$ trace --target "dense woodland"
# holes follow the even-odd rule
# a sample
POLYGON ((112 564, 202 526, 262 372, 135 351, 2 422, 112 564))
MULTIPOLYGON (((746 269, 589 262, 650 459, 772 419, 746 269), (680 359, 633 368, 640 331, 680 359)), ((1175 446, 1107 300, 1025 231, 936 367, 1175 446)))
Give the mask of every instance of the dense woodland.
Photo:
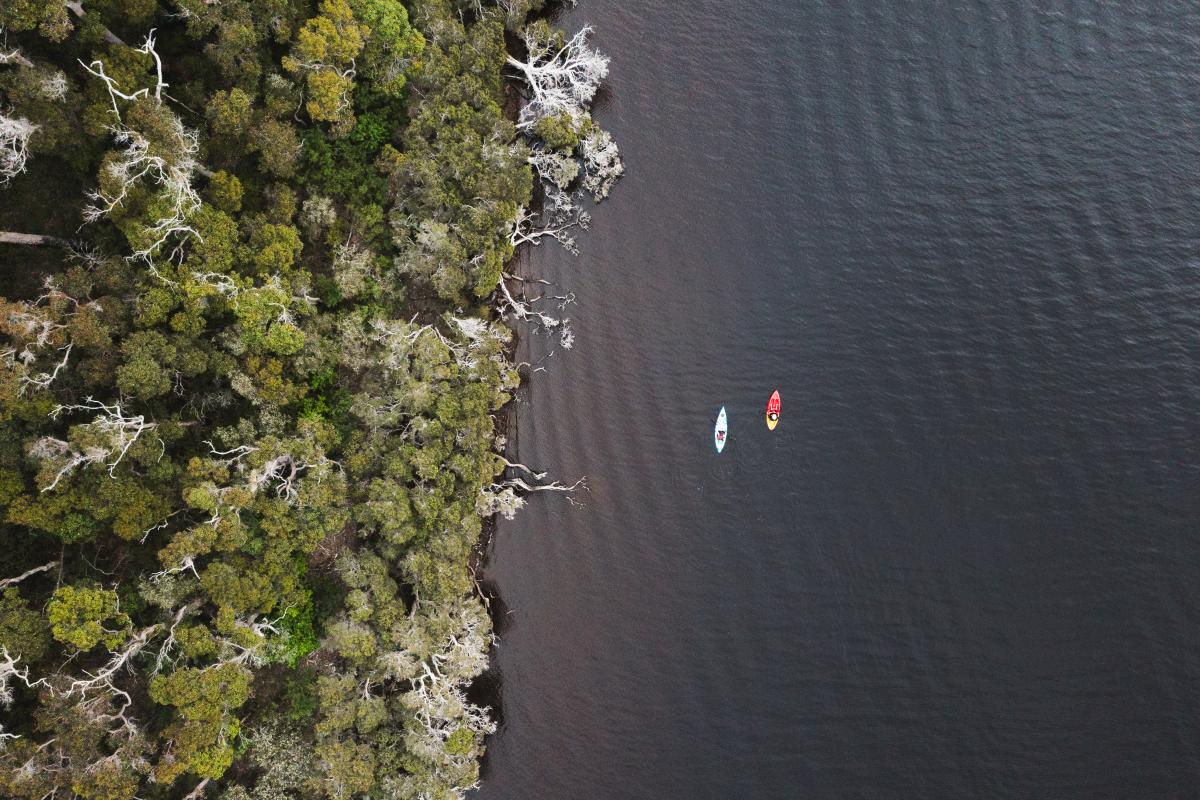
POLYGON ((15 0, 0 2, 0 316, 0 795, 13 798, 454 798, 473 787, 493 712, 467 699, 470 685, 486 668, 492 627, 470 566, 486 518, 516 511, 531 491, 566 488, 504 458, 497 414, 520 383, 506 320, 572 342, 568 326, 520 290, 536 284, 505 273, 517 246, 554 238, 573 250, 572 229, 588 224, 579 197, 602 199, 622 169, 616 148, 587 112, 608 63, 587 44, 587 29, 569 39, 536 16, 543 0, 15 0))

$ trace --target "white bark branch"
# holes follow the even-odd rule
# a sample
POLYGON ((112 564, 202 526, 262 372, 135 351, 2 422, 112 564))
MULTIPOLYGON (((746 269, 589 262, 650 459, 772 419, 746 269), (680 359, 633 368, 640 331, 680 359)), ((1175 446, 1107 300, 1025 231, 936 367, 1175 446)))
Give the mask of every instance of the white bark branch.
POLYGON ((579 227, 585 230, 590 226, 590 216, 586 212, 571 214, 575 207, 570 206, 566 215, 558 213, 562 207, 555 205, 555 218, 540 228, 534 224, 534 216, 524 208, 520 208, 509 238, 511 244, 516 247, 527 243, 537 247, 544 238, 551 238, 557 241, 571 254, 578 255, 579 251, 576 240, 568 232, 571 228, 579 227))
POLYGON ((5 52, 0 52, 0 65, 16 64, 28 68, 33 68, 34 64, 21 53, 19 49, 15 49, 5 52))
POLYGON ((113 677, 136 655, 144 648, 151 638, 163 625, 155 624, 143 629, 130 639, 122 650, 114 654, 110 661, 96 673, 83 672, 86 678, 72 680, 64 693, 67 697, 76 694, 85 695, 94 689, 101 688, 115 694, 127 695, 111 683, 113 677))
POLYGON ((609 59, 588 46, 587 40, 592 30, 590 26, 585 26, 560 49, 553 53, 527 35, 525 44, 530 52, 526 61, 521 61, 509 55, 506 62, 520 72, 532 95, 519 113, 518 129, 525 130, 532 128, 541 119, 565 113, 573 117, 586 113, 586 107, 592 100, 602 80, 607 76, 609 59))
POLYGON ((558 319, 533 308, 531 304, 542 298, 531 300, 517 300, 512 294, 502 279, 498 287, 502 295, 502 299, 498 307, 499 313, 503 316, 510 313, 518 320, 531 322, 549 331, 559 329, 559 343, 565 349, 572 349, 574 341, 574 335, 569 323, 569 318, 558 319))
POLYGON ((0 708, 6 708, 10 707, 14 699, 10 682, 14 679, 18 680, 29 689, 44 683, 44 679, 30 681, 28 667, 19 669, 15 665, 21 660, 21 656, 13 656, 6 647, 0 645, 0 708))
POLYGON ((55 560, 41 566, 30 569, 18 576, 11 578, 0 580, 0 590, 6 589, 10 586, 15 585, 39 573, 51 570, 59 566, 61 561, 55 560))
POLYGON ((206 777, 187 795, 182 800, 202 800, 205 796, 205 789, 211 779, 206 777))
POLYGON ((90 464, 104 464, 108 467, 110 476, 115 477, 115 470, 130 449, 145 431, 156 428, 158 423, 147 422, 143 415, 127 416, 118 402, 108 405, 88 397, 83 404, 59 405, 52 410, 51 417, 56 418, 65 412, 84 411, 100 412, 92 421, 80 427, 90 428, 102 442, 81 448, 69 442, 47 436, 40 439, 31 447, 29 453, 34 458, 58 463, 59 467, 52 481, 40 491, 44 492, 54 489, 60 481, 77 467, 90 464))
POLYGON ((23 117, 14 117, 0 113, 0 186, 6 186, 14 177, 26 171, 29 154, 29 140, 40 127, 23 117))
POLYGON ((512 462, 503 456, 499 456, 500 460, 509 468, 521 469, 530 475, 536 480, 543 480, 548 473, 546 472, 537 472, 525 465, 517 462, 512 462))

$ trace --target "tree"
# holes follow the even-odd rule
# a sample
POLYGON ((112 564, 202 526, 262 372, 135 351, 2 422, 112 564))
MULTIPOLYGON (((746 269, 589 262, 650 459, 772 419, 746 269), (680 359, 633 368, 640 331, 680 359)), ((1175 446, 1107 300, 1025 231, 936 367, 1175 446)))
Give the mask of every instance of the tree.
POLYGON ((237 139, 245 135, 251 126, 253 118, 253 102, 251 96, 241 89, 236 87, 228 91, 222 90, 215 93, 209 101, 206 111, 211 132, 215 136, 230 139, 237 139))
POLYGON ((440 298, 458 302, 466 295, 482 298, 492 294, 513 248, 500 233, 530 200, 531 178, 523 146, 511 144, 516 132, 501 113, 502 92, 499 83, 479 76, 499 75, 505 59, 502 25, 494 21, 482 21, 468 30, 456 21, 440 20, 423 53, 421 70, 412 78, 425 97, 412 112, 413 119, 404 135, 405 152, 385 151, 379 165, 387 172, 395 195, 407 197, 405 212, 392 214, 393 230, 405 272, 430 281, 440 298), (461 72, 454 66, 465 61, 472 66, 461 72))
POLYGON ((120 611, 117 592, 96 588, 67 586, 56 590, 48 608, 48 617, 51 627, 51 633, 56 640, 67 643, 81 651, 87 651, 102 643, 110 652, 126 641, 129 635, 131 624, 129 616, 120 611))
POLYGON ((275 119, 264 119, 252 130, 250 147, 260 154, 263 167, 267 172, 277 177, 286 178, 292 175, 301 150, 300 140, 294 128, 288 124, 275 119))
POLYGON ((46 620, 41 614, 33 610, 22 597, 19 589, 12 587, 4 590, 0 597, 0 648, 12 656, 24 661, 26 665, 40 661, 46 654, 50 645, 50 630, 46 620))
POLYGON ((365 38, 371 30, 357 22, 347 0, 321 0, 319 15, 308 20, 300 31, 290 55, 284 58, 283 65, 290 73, 304 76, 310 97, 304 107, 313 121, 337 123, 336 130, 347 131, 353 126, 352 95, 356 73, 355 61, 365 47, 365 38))
POLYGON ((29 142, 38 127, 25 118, 13 117, 0 113, 0 186, 6 185, 15 177, 25 171, 29 153, 29 142))
POLYGON ((249 745, 248 753, 250 761, 261 770, 261 774, 254 786, 254 797, 264 800, 285 800, 292 797, 302 796, 310 777, 310 772, 314 757, 311 746, 295 731, 281 726, 276 723, 267 723, 250 731, 243 736, 249 745))
POLYGON ((62 41, 70 32, 72 27, 67 12, 67 3, 45 2, 45 0, 11 0, 0 7, 0 29, 18 32, 36 30, 43 36, 53 41, 62 41))
POLYGON ((51 491, 78 467, 101 465, 108 467, 109 476, 115 476, 115 471, 146 430, 154 429, 157 425, 146 420, 144 416, 127 414, 119 403, 107 405, 88 397, 82 405, 58 406, 51 411, 53 416, 83 411, 97 413, 90 422, 73 426, 66 440, 48 436, 36 440, 28 448, 28 455, 40 465, 39 480, 42 492, 51 491))
POLYGON ((407 74, 416 58, 420 55, 424 47, 424 37, 410 25, 407 10, 398 0, 350 0, 350 4, 357 19, 361 21, 369 32, 365 47, 366 75, 377 90, 393 97, 399 97, 407 83, 407 74))
POLYGON ((173 757, 161 762, 156 772, 156 780, 169 784, 185 772, 190 772, 202 778, 218 779, 233 761, 234 754, 233 741, 240 729, 240 722, 231 714, 248 700, 250 695, 250 672, 237 664, 223 664, 206 670, 187 668, 177 670, 169 675, 155 677, 149 685, 149 695, 154 702, 176 708, 180 718, 165 730, 164 735, 169 737, 169 751, 173 757))
POLYGON ((588 46, 587 40, 592 31, 591 26, 585 26, 564 44, 559 35, 542 22, 526 26, 523 37, 528 53, 524 61, 509 55, 506 62, 520 74, 532 94, 522 108, 518 125, 522 130, 535 128, 541 120, 548 118, 560 118, 565 114, 572 118, 584 115, 600 84, 607 75, 609 59, 588 46))
MULTIPOLYGON (((587 44, 592 28, 586 26, 566 41, 542 21, 527 25, 522 35, 529 55, 522 61, 510 55, 506 62, 518 72, 531 94, 520 112, 518 128, 536 137, 530 162, 543 180, 563 192, 581 171, 584 176, 584 187, 598 203, 608 196, 612 186, 625 171, 618 150, 610 135, 592 122, 588 109, 603 79, 607 76, 609 60, 587 44)), ((552 215, 560 217, 565 213, 559 206, 564 198, 556 193, 550 206, 552 215)))

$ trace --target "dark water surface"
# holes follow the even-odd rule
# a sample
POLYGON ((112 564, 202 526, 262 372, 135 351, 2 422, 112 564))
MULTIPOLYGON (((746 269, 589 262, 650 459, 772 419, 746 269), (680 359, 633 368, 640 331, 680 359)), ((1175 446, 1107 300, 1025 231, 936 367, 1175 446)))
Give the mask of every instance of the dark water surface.
MULTIPOLYGON (((608 95, 597 115, 621 143, 629 173, 597 214, 578 259, 544 245, 526 267, 577 293, 575 350, 551 355, 519 400, 514 439, 519 460, 591 482, 584 509, 544 495, 497 533, 487 574, 507 609, 495 661, 503 721, 486 763, 481 800, 668 798, 1177 798, 1200 796, 1200 6, 1191 1, 692 0, 586 0, 563 24, 596 24, 598 45, 614 59, 608 95), (722 403, 730 410, 730 444, 720 457, 711 448, 711 422, 722 403), (760 415, 772 388, 783 393, 783 423, 769 435, 760 415)), ((523 355, 536 361, 552 349, 552 339, 526 336, 523 355)))

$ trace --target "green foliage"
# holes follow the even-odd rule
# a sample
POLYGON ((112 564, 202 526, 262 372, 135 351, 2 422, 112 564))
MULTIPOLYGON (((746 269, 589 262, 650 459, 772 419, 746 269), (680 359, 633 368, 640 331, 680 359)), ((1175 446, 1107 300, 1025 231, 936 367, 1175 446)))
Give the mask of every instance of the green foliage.
POLYGON ((123 393, 134 397, 151 398, 166 394, 171 388, 171 368, 176 362, 177 350, 170 343, 166 336, 156 331, 139 331, 130 335, 121 346, 124 362, 117 372, 117 385, 123 393))
POLYGON ((253 100, 248 93, 239 88, 234 88, 228 91, 221 90, 215 93, 210 100, 206 110, 211 132, 215 137, 236 138, 244 136, 251 126, 253 117, 253 100))
POLYGON ((358 22, 346 0, 321 0, 319 15, 308 20, 300 31, 289 55, 283 59, 283 67, 291 73, 303 76, 307 84, 308 94, 304 109, 315 122, 339 123, 334 129, 347 130, 354 120, 352 95, 354 88, 352 65, 363 49, 369 29, 358 22))
POLYGON ((446 741, 445 748, 449 754, 462 756, 471 753, 475 745, 475 735, 467 728, 459 728, 450 735, 446 741))
POLYGON ((556 115, 544 117, 534 125, 534 133, 543 140, 546 146, 554 150, 571 151, 580 144, 581 136, 581 126, 579 121, 566 112, 561 112, 556 115))
POLYGON ((287 274, 299 258, 302 248, 299 231, 290 225, 266 224, 256 228, 250 238, 247 255, 257 273, 263 276, 287 274))
POLYGON ((228 214, 235 214, 241 210, 244 193, 243 185, 237 176, 223 171, 217 171, 210 180, 208 193, 210 202, 219 210, 228 214))
POLYGON ((180 709, 181 717, 186 720, 222 720, 233 710, 244 704, 249 697, 250 675, 249 671, 228 663, 207 671, 190 668, 180 669, 166 676, 155 677, 149 684, 149 694, 156 703, 175 706, 180 709))
POLYGON ((408 198, 404 214, 392 214, 394 233, 408 270, 429 281, 441 299, 461 302, 466 295, 483 298, 495 290, 505 261, 513 254, 504 232, 520 206, 529 204, 532 176, 522 147, 496 147, 497 141, 512 141, 516 132, 500 111, 503 98, 499 78, 505 62, 502 24, 484 20, 468 29, 456 22, 441 19, 437 28, 439 36, 429 41, 415 81, 425 94, 403 138, 405 150, 386 152, 378 165, 388 173, 393 191, 408 198))
POLYGON ((110 651, 123 643, 130 635, 131 619, 119 610, 118 596, 115 591, 86 587, 64 586, 55 591, 48 607, 47 616, 54 639, 68 644, 80 651, 87 651, 103 643, 110 651))
POLYGON ((309 382, 309 391, 301 402, 299 413, 300 418, 321 419, 336 422, 342 422, 350 411, 351 395, 346 389, 336 384, 336 371, 331 367, 327 367, 311 375, 309 382))
POLYGON ((15 498, 9 507, 5 520, 11 524, 56 537, 67 545, 91 539, 100 531, 99 523, 93 516, 80 510, 87 508, 86 499, 73 490, 69 489, 51 496, 35 498, 25 495, 15 498))
POLYGON ((173 740, 176 758, 159 763, 155 775, 160 782, 170 783, 184 772, 190 772, 200 778, 219 778, 233 761, 235 740, 240 730, 240 722, 231 714, 250 698, 250 671, 233 664, 224 664, 207 670, 184 668, 167 675, 154 677, 149 684, 149 696, 156 704, 172 706, 177 710, 178 718, 167 729, 173 740))
POLYGON ((392 127, 381 117, 370 113, 360 116, 346 137, 332 142, 315 129, 306 135, 301 163, 302 180, 314 191, 328 196, 344 198, 357 206, 373 203, 382 204, 387 203, 387 181, 374 167, 379 154, 392 135, 392 127))
POLYGON ((50 644, 50 631, 47 619, 41 614, 31 609, 16 587, 10 587, 0 594, 0 644, 8 653, 21 658, 26 664, 38 662, 46 655, 50 644))
POLYGON ((319 745, 316 752, 317 766, 323 778, 324 794, 332 800, 347 800, 361 793, 370 792, 375 783, 374 773, 376 757, 371 747, 348 740, 335 739, 319 745))
POLYGON ((282 178, 288 178, 293 174, 297 160, 301 152, 301 140, 293 126, 276 119, 264 119, 251 131, 249 147, 260 154, 263 169, 271 175, 282 178))
POLYGON ((292 299, 277 283, 241 291, 233 303, 235 313, 240 326, 241 339, 248 349, 282 355, 296 354, 304 345, 304 332, 282 314, 291 310, 292 299))
POLYGON ((279 660, 294 669, 301 659, 315 651, 320 645, 316 632, 313 617, 313 608, 311 600, 307 600, 303 605, 289 607, 280 620, 280 626, 284 632, 286 644, 279 656, 279 660))
POLYGON ((407 83, 407 73, 412 63, 421 53, 424 48, 424 37, 410 25, 406 8, 397 0, 350 0, 350 4, 357 18, 365 24, 370 32, 365 51, 366 74, 376 90, 393 97, 400 96, 407 83))
POLYGON ((284 680, 284 687, 282 695, 284 716, 288 721, 297 723, 310 722, 316 715, 318 708, 317 679, 316 673, 311 670, 302 669, 290 672, 284 680))
POLYGON ((72 27, 65 4, 37 0, 7 0, 0 8, 0 28, 14 32, 36 30, 43 36, 54 41, 60 41, 70 34, 72 27))

